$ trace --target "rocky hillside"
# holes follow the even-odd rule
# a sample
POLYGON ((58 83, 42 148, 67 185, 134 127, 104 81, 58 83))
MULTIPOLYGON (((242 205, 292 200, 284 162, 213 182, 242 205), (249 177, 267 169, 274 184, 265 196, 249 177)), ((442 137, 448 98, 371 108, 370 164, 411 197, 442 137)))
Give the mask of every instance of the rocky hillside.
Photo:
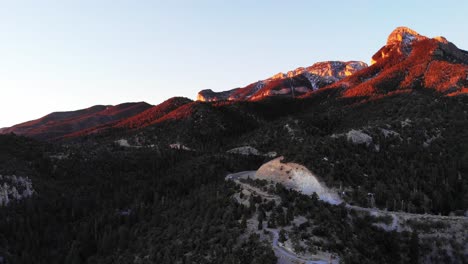
POLYGON ((163 117, 172 111, 193 101, 189 99, 181 97, 174 97, 169 99, 158 105, 152 107, 138 114, 127 119, 121 121, 117 123, 114 127, 121 128, 140 128, 154 124, 159 119, 163 117))
POLYGON ((468 92, 468 52, 457 48, 454 44, 442 37, 429 38, 421 35, 409 28, 399 27, 390 34, 386 43, 372 58, 371 66, 326 88, 339 89, 343 97, 370 96, 374 97, 396 92, 410 92, 411 90, 424 88, 434 90, 445 95, 456 95, 468 92))
MULTIPOLYGON (((15 135, 0 135, 0 264, 122 263, 278 263, 274 253, 276 243, 265 243, 272 237, 268 230, 278 230, 277 240, 294 251, 314 254, 318 251, 335 252, 344 263, 467 263, 466 218, 468 206, 468 96, 461 95, 466 91, 466 53, 441 38, 428 39, 404 27, 393 32, 384 48, 377 52, 372 65, 299 98, 288 96, 271 96, 219 102, 195 102, 182 98, 173 98, 157 106, 144 105, 132 114, 130 104, 117 108, 95 107, 75 112, 53 114, 15 127, 20 131, 62 132, 67 130, 58 125, 94 126, 76 132, 74 140, 45 142, 15 135), (250 188, 225 180, 225 175, 258 169, 257 178, 249 181, 250 188), (341 200, 353 207, 323 203, 329 193, 326 187, 338 193, 341 200), (437 221, 409 218, 408 214, 439 215, 437 221), (283 184, 269 184, 272 179, 283 184), (358 211, 349 209, 363 207, 358 211)), ((305 86, 312 90, 312 84, 303 73, 282 75, 258 91, 282 91, 267 87, 305 86)))
MULTIPOLYGON (((365 63, 356 61, 344 62, 336 61, 320 62, 306 68, 300 68, 284 73, 280 73, 267 79, 253 83, 245 87, 222 92, 214 92, 210 90, 201 91, 198 95, 198 101, 216 103, 209 106, 183 98, 172 98, 155 107, 145 103, 127 103, 115 106, 95 106, 78 111, 53 113, 41 118, 0 130, 1 134, 12 133, 48 140, 76 137, 112 130, 126 131, 178 120, 190 121, 195 127, 207 127, 197 132, 209 135, 213 130, 235 128, 231 133, 235 133, 240 127, 229 120, 221 124, 232 124, 228 126, 209 124, 208 120, 219 120, 222 115, 235 116, 240 120, 254 120, 260 117, 249 114, 228 112, 218 113, 215 108, 224 109, 216 106, 218 101, 233 103, 241 101, 259 101, 273 98, 320 97, 324 99, 329 97, 350 98, 370 97, 375 98, 394 93, 409 93, 415 90, 428 89, 450 96, 466 93, 468 89, 468 52, 459 49, 443 37, 427 38, 408 28, 401 27, 394 30, 389 36, 387 42, 372 58, 372 64, 368 68, 365 63), (206 110, 212 114, 203 114, 206 110)), ((184 126, 179 126, 185 131, 184 126)))
POLYGON ((63 112, 55 112, 38 119, 19 124, 11 127, 2 129, 1 133, 4 134, 13 133, 43 140, 50 140, 62 137, 98 126, 122 120, 140 113, 150 108, 152 106, 144 102, 137 103, 125 103, 114 106, 99 105, 84 109, 75 111, 63 112))

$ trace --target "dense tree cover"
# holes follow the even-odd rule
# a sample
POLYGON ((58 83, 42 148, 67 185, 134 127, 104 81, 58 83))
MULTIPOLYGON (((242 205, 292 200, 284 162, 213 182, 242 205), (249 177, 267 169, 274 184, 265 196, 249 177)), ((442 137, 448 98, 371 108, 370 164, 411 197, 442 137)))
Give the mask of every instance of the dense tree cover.
MULTIPOLYGON (((463 214, 468 208, 468 120, 468 97, 440 97, 430 93, 417 92, 413 94, 401 94, 378 100, 356 102, 356 98, 339 101, 323 102, 319 105, 307 107, 308 103, 303 102, 305 110, 297 109, 297 112, 276 119, 235 141, 256 147, 263 151, 276 151, 288 160, 303 164, 329 185, 346 191, 346 200, 365 206, 370 206, 368 193, 374 193, 376 207, 419 213, 463 214), (358 129, 371 136, 373 140, 370 146, 354 144, 348 141, 345 134, 352 129, 358 129)), ((288 102, 284 102, 285 107, 289 106, 288 102)))
MULTIPOLYGON (((468 108, 467 97, 443 97, 419 91, 409 94, 402 94, 371 101, 360 98, 333 100, 333 91, 324 91, 311 98, 302 100, 276 99, 255 102, 196 104, 192 110, 195 114, 186 119, 171 120, 137 131, 113 130, 65 142, 47 144, 11 135, 0 136, 0 175, 15 174, 32 178, 36 193, 31 199, 0 209, 0 256, 9 263, 275 263, 272 249, 254 236, 242 239, 247 220, 254 212, 230 199, 237 187, 224 181, 225 173, 255 169, 271 158, 226 154, 226 150, 248 144, 263 152, 274 151, 292 161, 304 164, 331 187, 341 188, 348 202, 369 206, 368 193, 374 193, 376 207, 422 213, 463 213, 468 207, 468 108), (330 137, 347 132, 351 129, 359 129, 373 137, 370 145, 356 145, 341 137, 330 137), (141 148, 126 148, 117 146, 114 141, 124 137, 141 148), (171 150, 168 144, 182 143, 195 151, 171 150), (385 136, 382 129, 398 133, 385 136)), ((408 249, 416 246, 414 235, 380 232, 368 224, 369 220, 352 217, 353 222, 346 222, 345 208, 324 206, 313 198, 288 193, 283 195, 287 202, 285 211, 274 209, 278 206, 270 203, 262 205, 262 210, 274 211, 274 220, 260 213, 261 220, 271 226, 283 226, 295 215, 304 213, 311 222, 322 223, 314 228, 298 227, 296 237, 328 235, 336 239, 333 243, 310 245, 311 249, 318 246, 340 253, 346 262, 370 263, 381 260, 388 263, 399 254, 402 262, 418 258, 408 249)))
POLYGON ((289 217, 285 214, 278 213, 270 215, 280 226, 288 225, 290 220, 295 216, 305 216, 307 221, 298 226, 293 226, 292 231, 288 235, 297 251, 306 251, 315 252, 318 250, 323 250, 331 252, 339 252, 343 261, 347 263, 408 263, 410 257, 412 253, 409 250, 410 234, 406 233, 389 232, 385 232, 371 224, 378 220, 370 216, 357 216, 355 212, 348 209, 343 205, 339 206, 333 206, 319 200, 316 195, 308 196, 302 195, 294 191, 287 190, 282 185, 277 185, 275 191, 282 199, 282 203, 272 210, 291 212, 289 217), (305 241, 306 248, 301 247, 299 240, 305 241), (325 238, 324 240, 310 239, 313 236, 325 238))
MULTIPOLYGON (((68 158, 49 162, 48 167, 37 172, 33 177, 33 182, 41 182, 36 188, 37 194, 31 199, 0 209, 0 254, 7 263, 134 263, 213 263, 275 263, 276 259, 270 248, 253 236, 244 242, 238 240, 244 229, 240 223, 245 209, 230 198, 235 189, 232 184, 224 181, 224 175, 229 171, 255 168, 260 162, 254 159, 234 159, 223 156, 202 156, 197 153, 169 150, 159 153, 149 149, 129 150, 117 147, 113 149, 99 149, 91 153, 84 150, 74 149, 68 158)), ((25 162, 25 166, 36 167, 36 163, 44 163, 42 156, 25 162)), ((30 149, 29 142, 25 142, 24 149, 30 149)))

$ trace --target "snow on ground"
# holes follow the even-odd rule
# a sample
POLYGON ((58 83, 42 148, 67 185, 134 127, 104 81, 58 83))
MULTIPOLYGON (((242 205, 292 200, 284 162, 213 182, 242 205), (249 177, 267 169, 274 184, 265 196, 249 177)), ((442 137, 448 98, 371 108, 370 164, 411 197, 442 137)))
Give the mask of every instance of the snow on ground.
POLYGON ((12 201, 18 201, 31 196, 34 192, 31 181, 28 177, 14 176, 16 175, 8 176, 4 176, 0 175, 0 206, 6 206, 12 201))
POLYGON ((314 174, 305 167, 295 163, 282 163, 283 157, 280 157, 266 163, 259 168, 255 174, 255 178, 268 180, 281 183, 286 187, 296 190, 304 194, 309 195, 316 193, 320 199, 331 204, 340 204, 342 201, 337 194, 328 188, 322 183, 320 183, 314 174))

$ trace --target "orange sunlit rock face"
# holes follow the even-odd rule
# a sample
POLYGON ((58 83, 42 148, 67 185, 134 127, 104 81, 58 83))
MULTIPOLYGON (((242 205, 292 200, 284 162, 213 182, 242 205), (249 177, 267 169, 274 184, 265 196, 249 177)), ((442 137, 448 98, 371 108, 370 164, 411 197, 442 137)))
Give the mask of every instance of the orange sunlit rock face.
POLYGON ((443 61, 433 61, 429 66, 425 75, 425 86, 442 92, 454 90, 453 92, 460 90, 459 83, 464 81, 465 78, 468 74, 468 66, 464 65, 456 64, 451 64, 447 62, 443 61))
POLYGON ((447 44, 449 43, 447 39, 445 37, 441 36, 436 36, 438 37, 434 37, 434 39, 442 43, 447 44))
POLYGON ((413 30, 409 28, 405 27, 399 27, 392 31, 387 40, 387 45, 395 44, 399 44, 402 42, 408 42, 417 41, 428 38, 420 35, 420 34, 413 30))
POLYGON ((206 100, 204 96, 200 94, 197 94, 197 99, 195 100, 205 102, 206 100))
POLYGON ((406 28, 397 28, 389 36, 387 42, 372 58, 371 66, 345 79, 330 86, 329 88, 341 89, 343 97, 369 96, 374 97, 405 90, 406 91, 418 88, 432 89, 447 95, 466 93, 466 88, 468 84, 468 53, 459 49, 443 37, 429 38, 420 35, 413 30, 406 28))
POLYGON ((345 76, 349 76, 355 73, 356 71, 356 69, 355 68, 350 66, 351 65, 347 65, 345 69, 344 74, 345 76))
POLYGON ((467 70, 468 64, 468 52, 462 51, 443 37, 428 38, 411 29, 404 27, 399 27, 392 31, 388 37, 386 44, 372 56, 370 67, 361 62, 320 62, 306 68, 301 67, 286 73, 279 73, 265 80, 254 83, 245 87, 219 93, 211 91, 202 91, 198 96, 199 101, 240 100, 260 100, 272 96, 282 96, 305 97, 315 93, 319 89, 329 89, 338 91, 343 97, 357 97, 361 96, 376 97, 410 91, 417 88, 423 88, 432 89, 446 95, 465 93, 468 86, 467 70))
POLYGON ((211 90, 203 90, 198 93, 197 98, 198 101, 220 101, 227 100, 231 101, 248 100, 260 100, 266 97, 277 96, 291 96, 296 97, 318 89, 342 79, 353 74, 358 71, 367 67, 367 64, 357 61, 342 62, 340 61, 327 61, 325 62, 320 62, 308 67, 300 67, 286 73, 278 73, 267 79, 253 83, 243 88, 238 88, 222 92, 214 92, 211 90))

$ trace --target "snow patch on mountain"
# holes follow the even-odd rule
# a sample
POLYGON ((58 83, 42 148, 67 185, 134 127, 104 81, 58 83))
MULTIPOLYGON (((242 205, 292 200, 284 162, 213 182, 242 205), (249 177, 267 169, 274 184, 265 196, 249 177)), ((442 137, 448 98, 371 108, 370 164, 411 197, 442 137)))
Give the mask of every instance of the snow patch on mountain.
POLYGON ((226 100, 230 101, 239 100, 254 100, 261 99, 265 97, 274 96, 295 95, 296 92, 303 94, 308 92, 313 91, 342 79, 353 74, 358 71, 368 66, 366 63, 358 61, 350 61, 346 62, 340 61, 327 61, 323 62, 318 62, 308 67, 300 67, 286 73, 278 73, 268 78, 249 85, 243 88, 237 88, 220 92, 215 92, 210 89, 206 89, 199 92, 197 96, 197 101, 205 101, 209 102, 226 100), (300 76, 304 77, 310 82, 310 86, 303 83, 298 84, 292 79, 300 76))
POLYGON ((397 27, 396 29, 392 31, 387 40, 387 45, 404 43, 403 44, 407 45, 411 44, 414 40, 419 40, 426 39, 428 38, 421 35, 415 31, 409 28, 405 27, 397 27))

